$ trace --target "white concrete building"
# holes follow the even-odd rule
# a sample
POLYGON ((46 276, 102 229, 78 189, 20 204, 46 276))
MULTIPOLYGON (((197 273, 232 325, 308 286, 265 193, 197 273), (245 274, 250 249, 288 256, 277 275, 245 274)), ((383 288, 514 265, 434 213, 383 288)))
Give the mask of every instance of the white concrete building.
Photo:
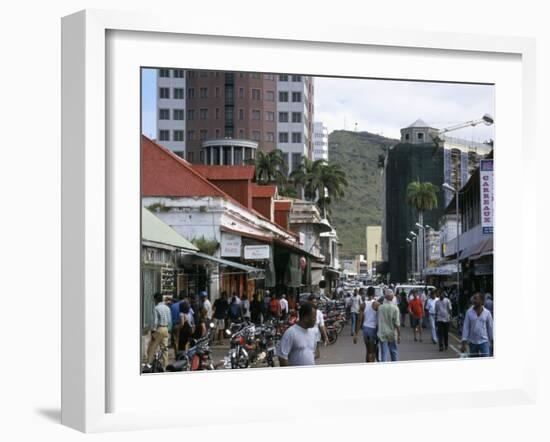
POLYGON ((158 143, 168 148, 181 157, 185 159, 185 92, 186 88, 185 84, 185 71, 182 69, 158 69, 156 79, 157 96, 156 109, 156 139, 158 143))
POLYGON ((312 159, 313 143, 313 77, 299 75, 279 74, 277 84, 277 148, 282 151, 290 173, 301 163, 303 155, 312 159))
POLYGON ((323 160, 328 162, 328 130, 326 126, 324 126, 322 122, 314 122, 313 160, 323 160))

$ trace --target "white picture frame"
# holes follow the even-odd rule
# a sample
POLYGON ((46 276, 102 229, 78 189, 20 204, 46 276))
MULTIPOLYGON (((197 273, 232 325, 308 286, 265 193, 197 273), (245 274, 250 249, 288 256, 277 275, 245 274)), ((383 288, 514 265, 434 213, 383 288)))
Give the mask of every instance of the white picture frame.
MULTIPOLYGON (((236 27, 226 22, 211 20, 207 22, 182 21, 176 17, 93 10, 87 10, 62 18, 62 414, 62 424, 86 432, 97 432, 208 424, 214 417, 218 423, 235 421, 213 410, 208 416, 194 415, 192 410, 184 420, 177 409, 154 406, 146 399, 139 405, 131 395, 129 381, 118 370, 124 355, 113 351, 118 324, 115 317, 120 310, 111 295, 124 276, 125 269, 118 268, 115 276, 112 267, 122 255, 132 256, 139 251, 139 240, 119 236, 121 221, 136 214, 123 212, 114 202, 129 190, 118 186, 122 151, 110 150, 110 146, 121 146, 118 132, 134 127, 139 109, 129 109, 128 127, 109 131, 106 122, 121 121, 113 105, 112 85, 118 73, 108 67, 119 60, 118 43, 109 43, 109 38, 120 36, 130 46, 137 37, 146 47, 148 40, 177 46, 188 37, 195 45, 226 44, 224 38, 236 46, 276 51, 296 46, 296 55, 305 50, 349 54, 365 50, 374 57, 388 57, 387 65, 378 67, 364 76, 386 78, 435 79, 450 81, 491 81, 491 76, 483 72, 426 78, 425 69, 414 57, 437 60, 449 56, 467 64, 466 56, 483 67, 486 58, 496 57, 510 63, 510 79, 503 78, 503 84, 519 86, 520 90, 505 90, 502 99, 519 105, 519 109, 500 108, 497 93, 496 142, 505 149, 496 155, 503 176, 506 169, 509 143, 519 145, 523 156, 535 156, 534 130, 535 88, 535 46, 533 40, 524 38, 404 31, 398 33, 375 29, 338 26, 309 28, 265 24, 236 27), (406 75, 395 75, 398 57, 409 57, 412 61, 406 75), (113 403, 112 394, 123 383, 127 389, 113 403), (134 402, 134 407, 117 405, 134 402)), ((487 360, 381 364, 369 367, 369 376, 398 376, 405 369, 415 374, 435 366, 457 376, 475 371, 496 374, 486 385, 458 382, 454 389, 396 390, 390 393, 374 389, 367 393, 360 388, 352 394, 345 389, 328 397, 312 393, 303 416, 314 415, 330 402, 338 401, 337 413, 352 415, 369 409, 362 399, 375 396, 378 410, 402 408, 394 399, 405 395, 417 405, 417 410, 534 403, 536 396, 535 320, 522 327, 522 361, 515 361, 507 346, 516 344, 513 327, 505 322, 512 312, 512 303, 504 298, 496 308, 495 333, 507 339, 496 340, 496 358, 487 360)), ((513 190, 497 173, 495 177, 497 230, 495 234, 495 281, 510 268, 506 260, 498 261, 496 255, 512 257, 521 264, 521 275, 528 275, 527 256, 534 256, 534 233, 525 227, 535 217, 536 193, 525 184, 513 190), (523 201, 518 230, 519 246, 499 240, 499 229, 506 226, 506 201, 499 202, 499 192, 507 192, 523 201)), ((185 376, 140 376, 137 362, 135 372, 126 374, 135 381, 134 390, 149 395, 157 388, 165 388, 167 380, 181 379, 182 388, 192 388, 209 378, 209 389, 220 388, 231 374, 237 382, 263 382, 306 383, 316 376, 344 376, 352 380, 363 376, 364 366, 353 365, 295 369, 244 371, 237 373, 214 373, 185 376)), ((270 415, 248 405, 247 420, 252 421, 291 419, 294 413, 288 407, 274 406, 270 415)), ((278 68, 258 56, 258 60, 245 59, 231 63, 230 69, 272 71, 278 68)), ((195 68, 224 69, 224 58, 217 61, 192 63, 195 68)), ((134 157, 128 163, 129 183, 139 174, 139 164, 134 157)), ((535 293, 534 279, 520 277, 524 293, 535 293)), ((344 68, 335 66, 317 74, 342 75, 344 68)), ((247 406, 243 399, 236 397, 225 403, 234 407, 247 406)), ((305 60, 295 70, 302 73, 313 60, 305 60)), ((142 54, 127 52, 136 61, 152 48, 150 44, 142 54)), ((135 133, 135 152, 139 151, 139 133, 135 133)), ((515 313, 521 317, 527 313, 520 309, 515 313)), ((173 66, 181 67, 179 60, 174 59, 173 66)), ((352 63, 343 56, 342 64, 352 63)), ((160 61, 163 50, 157 46, 160 61)), ((139 295, 134 293, 137 307, 139 295)), ((145 63, 141 66, 162 66, 145 63)))

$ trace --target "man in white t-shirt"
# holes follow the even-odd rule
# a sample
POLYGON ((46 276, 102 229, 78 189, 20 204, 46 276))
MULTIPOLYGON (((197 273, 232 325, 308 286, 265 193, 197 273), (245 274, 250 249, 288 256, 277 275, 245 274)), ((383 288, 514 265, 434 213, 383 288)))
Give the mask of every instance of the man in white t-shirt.
POLYGON ((367 298, 364 303, 361 304, 359 318, 356 328, 354 331, 353 341, 356 345, 359 331, 362 330, 364 341, 366 348, 366 362, 375 362, 377 354, 377 346, 378 340, 377 336, 378 322, 377 311, 380 304, 375 298, 375 288, 371 286, 367 290, 367 298))
POLYGON ((360 309, 360 305, 362 301, 357 289, 355 289, 351 301, 351 306, 350 310, 351 318, 351 336, 353 336, 356 328, 357 320, 359 315, 360 309))
POLYGON ((428 315, 432 341, 433 345, 438 343, 438 338, 437 334, 435 316, 436 318, 436 304, 437 300, 435 291, 432 290, 428 299, 427 299, 425 304, 428 315))
POLYGON ((279 301, 281 309, 281 319, 285 319, 287 316, 289 312, 289 307, 287 299, 285 294, 284 293, 281 297, 281 298, 279 301))
POLYGON ((323 314, 318 307, 318 303, 317 298, 312 293, 308 298, 309 303, 311 303, 315 310, 316 316, 315 326, 314 328, 316 332, 316 346, 315 357, 317 360, 320 356, 320 343, 322 337, 326 347, 328 344, 328 337, 325 325, 324 320, 323 314))
POLYGON ((283 335, 279 344, 277 351, 278 360, 281 367, 292 366, 300 366, 315 365, 315 358, 316 336, 315 326, 316 316, 314 307, 309 303, 305 303, 300 306, 299 313, 299 321, 294 325, 287 329, 283 335))

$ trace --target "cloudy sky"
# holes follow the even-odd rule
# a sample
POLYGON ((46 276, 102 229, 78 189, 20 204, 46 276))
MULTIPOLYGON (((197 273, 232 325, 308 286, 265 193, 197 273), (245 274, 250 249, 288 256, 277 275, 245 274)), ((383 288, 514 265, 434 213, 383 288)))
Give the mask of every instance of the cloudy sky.
MULTIPOLYGON (((400 129, 420 118, 437 129, 480 118, 485 112, 493 115, 494 103, 494 86, 483 85, 438 83, 384 80, 331 78, 315 77, 315 120, 324 122, 330 132, 341 129, 354 130, 357 122, 357 131, 366 131, 394 138, 400 138, 400 129)), ((155 137, 155 75, 153 70, 144 70, 142 88, 142 116, 143 132, 150 137, 155 137)), ((478 125, 449 133, 449 135, 480 142, 493 137, 493 126, 478 125)))

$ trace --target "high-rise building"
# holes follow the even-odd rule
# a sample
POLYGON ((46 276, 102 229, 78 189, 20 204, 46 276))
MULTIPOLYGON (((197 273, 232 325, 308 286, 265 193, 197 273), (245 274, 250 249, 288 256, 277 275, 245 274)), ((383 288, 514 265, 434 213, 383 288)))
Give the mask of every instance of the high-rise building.
POLYGON ((185 137, 186 126, 185 115, 185 91, 186 87, 185 72, 183 69, 158 69, 156 73, 156 138, 158 142, 168 148, 184 159, 186 150, 185 137))
POLYGON ((368 267, 370 272, 375 273, 375 263, 382 260, 382 251, 381 246, 382 230, 381 226, 378 225, 366 226, 366 259, 368 267))
POLYGON ((277 148, 281 150, 288 166, 289 173, 296 169, 302 161, 303 156, 311 159, 313 155, 314 86, 312 77, 300 75, 279 74, 277 84, 277 148))
POLYGON ((313 160, 323 160, 328 162, 328 129, 324 126, 322 122, 314 122, 314 135, 313 160))

